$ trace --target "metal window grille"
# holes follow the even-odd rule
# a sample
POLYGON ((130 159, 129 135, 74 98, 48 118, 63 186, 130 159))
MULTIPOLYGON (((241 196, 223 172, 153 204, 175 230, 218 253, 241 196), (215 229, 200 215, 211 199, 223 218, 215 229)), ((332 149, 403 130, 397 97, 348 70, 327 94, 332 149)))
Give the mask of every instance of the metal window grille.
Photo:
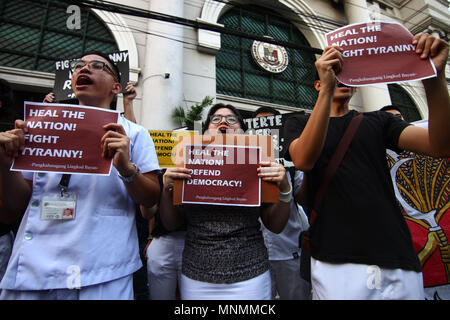
POLYGON ((411 122, 423 119, 422 118, 414 102, 405 90, 400 86, 396 84, 388 84, 388 88, 391 99, 392 104, 398 106, 402 114, 406 121, 411 122))
POLYGON ((86 51, 95 50, 107 53, 119 51, 112 35, 100 20, 90 11, 80 7, 80 28, 69 29, 66 24, 71 14, 66 12, 68 4, 47 0, 34 1, 24 0, 0 0, 0 44, 0 65, 10 67, 54 73, 54 65, 55 61, 81 56, 86 51))
MULTIPOLYGON (((216 78, 217 92, 221 94, 294 107, 302 109, 312 110, 317 98, 317 93, 313 86, 315 69, 314 63, 315 55, 311 51, 286 48, 289 58, 289 64, 284 72, 277 74, 271 73, 260 68, 253 59, 251 53, 252 40, 231 35, 221 34, 221 48, 216 57, 216 78)), ((278 40, 286 41, 310 47, 306 39, 298 29, 290 22, 275 15, 267 9, 255 6, 234 7, 221 16, 218 22, 230 28, 259 35, 266 35, 278 40)))

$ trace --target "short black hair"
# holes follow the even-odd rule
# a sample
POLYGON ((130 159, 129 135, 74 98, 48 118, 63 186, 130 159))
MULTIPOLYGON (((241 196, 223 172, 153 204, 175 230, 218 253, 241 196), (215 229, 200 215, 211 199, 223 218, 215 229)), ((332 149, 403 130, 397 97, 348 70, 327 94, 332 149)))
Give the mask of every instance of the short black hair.
POLYGON ((317 69, 315 69, 314 76, 314 81, 319 81, 320 79, 319 73, 318 73, 317 69))
POLYGON ((121 80, 120 71, 118 67, 114 61, 109 57, 109 54, 106 54, 102 52, 94 50, 92 50, 84 53, 80 58, 87 55, 96 55, 100 56, 109 62, 117 78, 117 82, 121 83, 121 80))
POLYGON ((14 123, 15 119, 20 118, 16 105, 15 96, 12 87, 8 81, 4 79, 0 79, 0 100, 1 104, 0 109, 0 131, 5 131, 9 130, 14 129, 14 123))
POLYGON ((211 117, 217 110, 222 108, 226 108, 232 111, 238 119, 238 120, 243 131, 247 131, 248 128, 242 116, 238 110, 233 106, 229 104, 217 103, 211 107, 207 115, 207 116, 203 130, 204 133, 208 128, 210 123, 210 119, 211 117))
POLYGON ((280 112, 274 108, 266 106, 264 106, 259 108, 251 114, 254 119, 258 114, 265 113, 270 113, 276 115, 280 115, 280 112))
POLYGON ((402 113, 402 112, 398 106, 394 105, 387 105, 378 110, 381 111, 395 110, 401 113, 402 113))

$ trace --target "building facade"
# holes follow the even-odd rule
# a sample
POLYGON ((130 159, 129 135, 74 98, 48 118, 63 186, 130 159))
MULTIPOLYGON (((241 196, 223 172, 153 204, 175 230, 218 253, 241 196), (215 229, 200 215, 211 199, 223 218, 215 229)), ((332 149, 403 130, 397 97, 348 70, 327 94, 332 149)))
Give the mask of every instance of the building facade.
MULTIPOLYGON (((317 95, 313 87, 314 73, 314 61, 325 46, 325 33, 348 24, 376 20, 398 21, 413 33, 428 32, 449 41, 450 16, 447 0, 342 0, 154 0, 131 0, 126 3, 133 14, 118 13, 114 6, 91 8, 85 6, 82 1, 75 5, 53 0, 0 0, 0 77, 11 82, 18 101, 28 100, 41 101, 44 96, 53 89, 55 61, 71 58, 90 50, 109 52, 129 50, 130 78, 136 87, 138 95, 134 102, 134 110, 138 123, 149 129, 169 130, 178 126, 171 117, 172 110, 179 106, 186 108, 201 101, 207 96, 214 97, 216 102, 231 103, 248 115, 261 106, 272 106, 284 113, 303 110, 310 113, 317 95), (255 42, 255 38, 265 37, 293 45, 274 47, 263 41, 255 42), (258 53, 277 61, 277 65, 258 63, 258 53), (195 23, 204 27, 192 27, 195 23)), ((398 103, 409 121, 429 118, 421 81, 405 83, 360 87, 350 103, 350 108, 362 111, 376 110, 387 104, 398 103)), ((126 9, 121 1, 110 1, 121 8, 126 9)), ((116 108, 122 109, 122 101, 119 95, 116 108)), ((450 79, 450 71, 447 67, 447 79, 450 79)))

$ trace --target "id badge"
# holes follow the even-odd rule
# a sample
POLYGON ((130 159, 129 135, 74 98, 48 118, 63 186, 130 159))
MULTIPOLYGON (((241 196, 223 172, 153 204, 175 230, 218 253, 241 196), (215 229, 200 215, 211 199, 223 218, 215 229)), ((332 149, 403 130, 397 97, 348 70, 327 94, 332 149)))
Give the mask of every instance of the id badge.
POLYGON ((76 194, 71 194, 65 193, 62 195, 52 195, 44 196, 42 201, 41 210, 41 220, 72 220, 75 218, 76 202, 76 194))

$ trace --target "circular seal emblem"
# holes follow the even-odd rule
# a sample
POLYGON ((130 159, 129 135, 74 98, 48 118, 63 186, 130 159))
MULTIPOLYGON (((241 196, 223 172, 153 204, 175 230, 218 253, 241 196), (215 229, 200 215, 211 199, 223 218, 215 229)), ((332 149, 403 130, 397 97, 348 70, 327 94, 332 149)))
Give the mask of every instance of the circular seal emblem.
POLYGON ((272 73, 281 73, 287 68, 288 64, 288 56, 287 52, 285 48, 280 46, 264 42, 257 41, 255 40, 252 45, 251 52, 252 52, 252 56, 256 63, 263 69, 272 73))

